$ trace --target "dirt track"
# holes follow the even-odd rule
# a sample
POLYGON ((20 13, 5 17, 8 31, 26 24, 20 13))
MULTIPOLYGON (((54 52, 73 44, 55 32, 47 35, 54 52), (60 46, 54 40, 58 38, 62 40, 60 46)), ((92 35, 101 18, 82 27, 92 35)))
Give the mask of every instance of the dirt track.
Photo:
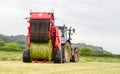
POLYGON ((102 63, 96 62, 90 62, 74 63, 58 64, 48 63, 45 64, 40 62, 38 63, 24 63, 20 61, 0 61, 0 74, 120 74, 120 63, 104 63, 100 62, 102 63))

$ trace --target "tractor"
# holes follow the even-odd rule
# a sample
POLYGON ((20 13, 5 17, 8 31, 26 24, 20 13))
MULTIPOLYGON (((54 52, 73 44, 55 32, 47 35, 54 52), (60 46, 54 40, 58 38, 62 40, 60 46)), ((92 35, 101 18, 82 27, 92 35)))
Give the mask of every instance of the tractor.
POLYGON ((29 24, 28 28, 27 43, 28 49, 24 50, 23 53, 23 62, 30 63, 28 62, 32 62, 32 61, 37 59, 38 60, 44 60, 53 61, 55 63, 75 62, 79 62, 80 52, 79 54, 79 49, 76 47, 71 47, 72 43, 71 42, 71 36, 73 32, 74 34, 75 30, 76 29, 72 29, 72 27, 69 28, 64 25, 62 26, 56 26, 55 23, 54 13, 52 12, 30 12, 30 17, 26 19, 29 19, 27 20, 29 24))

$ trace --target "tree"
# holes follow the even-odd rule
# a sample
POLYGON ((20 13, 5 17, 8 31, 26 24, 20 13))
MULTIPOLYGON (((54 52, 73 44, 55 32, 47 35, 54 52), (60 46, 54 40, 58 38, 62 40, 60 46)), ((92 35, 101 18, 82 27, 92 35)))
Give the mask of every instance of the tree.
POLYGON ((1 46, 0 49, 1 50, 8 51, 12 51, 21 50, 21 49, 17 43, 12 42, 10 43, 5 44, 5 46, 1 46))
POLYGON ((89 48, 85 47, 84 47, 80 49, 80 53, 83 54, 92 54, 93 52, 94 51, 89 48))
POLYGON ((19 48, 19 45, 17 43, 11 42, 12 43, 8 43, 7 42, 6 47, 13 48, 19 48))
POLYGON ((3 46, 5 46, 5 42, 1 40, 0 41, 0 47, 3 46))

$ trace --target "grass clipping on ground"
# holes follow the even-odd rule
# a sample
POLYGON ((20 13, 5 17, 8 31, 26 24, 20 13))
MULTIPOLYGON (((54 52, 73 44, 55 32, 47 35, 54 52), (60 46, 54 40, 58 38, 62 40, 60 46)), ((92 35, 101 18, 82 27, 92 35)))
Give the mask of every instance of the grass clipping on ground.
POLYGON ((48 43, 35 43, 31 42, 30 51, 30 55, 32 59, 37 59, 35 58, 40 59, 46 59, 50 61, 52 57, 52 43, 50 39, 48 43))
POLYGON ((0 61, 0 74, 120 74, 120 63, 112 63, 96 62, 87 62, 71 63, 57 64, 51 63, 47 63, 45 64, 40 62, 36 63, 24 63, 20 61, 0 61))

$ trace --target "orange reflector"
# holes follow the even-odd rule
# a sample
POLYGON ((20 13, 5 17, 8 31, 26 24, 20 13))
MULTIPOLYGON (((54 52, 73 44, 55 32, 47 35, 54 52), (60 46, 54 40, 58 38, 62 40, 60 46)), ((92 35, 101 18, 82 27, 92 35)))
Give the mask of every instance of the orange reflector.
POLYGON ((46 59, 45 58, 43 62, 46 63, 46 59))

